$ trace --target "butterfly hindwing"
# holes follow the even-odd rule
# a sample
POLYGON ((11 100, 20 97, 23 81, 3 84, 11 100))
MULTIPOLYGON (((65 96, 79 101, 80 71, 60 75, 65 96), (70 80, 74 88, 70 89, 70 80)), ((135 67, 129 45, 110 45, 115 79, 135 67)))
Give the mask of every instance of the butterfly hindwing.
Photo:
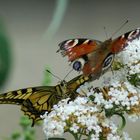
POLYGON ((40 116, 41 115, 43 115, 46 111, 50 112, 52 107, 53 107, 53 105, 57 103, 58 100, 55 95, 56 95, 55 92, 56 94, 55 90, 48 88, 51 90, 49 90, 45 87, 41 87, 37 88, 35 92, 31 94, 31 95, 27 100, 23 101, 23 103, 21 107, 21 110, 24 111, 24 114, 29 116, 29 118, 33 120, 33 124, 32 125, 37 121, 41 119, 40 116), (53 98, 53 102, 51 101, 53 98))

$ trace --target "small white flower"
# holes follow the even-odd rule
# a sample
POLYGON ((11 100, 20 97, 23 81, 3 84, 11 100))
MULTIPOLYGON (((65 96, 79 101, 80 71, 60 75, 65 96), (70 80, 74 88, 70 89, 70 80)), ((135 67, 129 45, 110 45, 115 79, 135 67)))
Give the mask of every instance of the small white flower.
POLYGON ((79 127, 76 123, 72 123, 74 124, 70 127, 71 128, 69 129, 75 133, 77 133, 79 128, 79 127))
POLYGON ((99 140, 99 135, 93 134, 91 136, 91 140, 99 140))
POLYGON ((111 135, 110 133, 107 137, 107 140, 121 140, 120 136, 119 135, 115 135, 111 133, 111 135))
POLYGON ((98 106, 99 105, 103 104, 105 100, 104 101, 103 94, 101 93, 94 93, 95 99, 94 100, 95 104, 96 102, 98 106))
POLYGON ((104 104, 105 109, 109 109, 113 108, 113 105, 111 100, 107 101, 105 101, 104 104))

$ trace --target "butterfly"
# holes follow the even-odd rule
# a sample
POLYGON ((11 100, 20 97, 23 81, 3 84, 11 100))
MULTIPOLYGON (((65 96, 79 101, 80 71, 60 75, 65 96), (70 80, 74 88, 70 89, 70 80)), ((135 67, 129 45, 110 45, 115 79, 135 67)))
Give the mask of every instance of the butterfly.
POLYGON ((110 38, 107 40, 103 42, 96 40, 89 39, 85 38, 79 38, 66 40, 60 43, 57 52, 61 52, 62 56, 68 56, 68 60, 73 63, 72 64, 73 69, 77 71, 82 71, 84 75, 89 76, 87 75, 91 75, 93 80, 96 79, 97 79, 110 68, 112 63, 114 59, 115 54, 116 54, 123 50, 127 45, 127 44, 140 36, 140 28, 137 28, 137 29, 130 31, 124 34, 113 40, 110 38))
POLYGON ((69 97, 71 101, 72 100, 75 99, 78 95, 78 93, 76 91, 80 86, 89 80, 89 77, 86 77, 82 75, 80 75, 67 82, 63 80, 60 84, 58 84, 55 86, 44 86, 36 87, 21 89, 5 93, 1 94, 0 95, 0 104, 13 104, 20 105, 22 110, 26 116, 27 114, 31 120, 32 118, 32 127, 38 120, 42 120, 40 116, 44 114, 46 111, 49 112, 50 112, 53 106, 54 105, 58 103, 61 100, 69 97))

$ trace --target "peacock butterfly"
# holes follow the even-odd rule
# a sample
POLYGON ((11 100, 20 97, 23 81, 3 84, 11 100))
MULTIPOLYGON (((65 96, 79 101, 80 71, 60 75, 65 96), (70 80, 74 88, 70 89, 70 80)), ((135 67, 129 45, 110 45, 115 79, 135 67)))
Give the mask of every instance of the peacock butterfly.
POLYGON ((105 73, 111 65, 113 61, 114 57, 114 55, 118 53, 124 49, 127 45, 127 43, 132 41, 140 36, 140 28, 137 28, 137 29, 130 31, 124 34, 113 40, 110 38, 107 40, 103 42, 96 40, 89 39, 85 38, 79 38, 66 40, 60 43, 59 46, 60 47, 58 51, 56 52, 59 52, 60 51, 63 56, 68 56, 68 60, 73 63, 72 64, 73 69, 77 71, 82 71, 84 75, 88 76, 89 75, 90 75, 95 79, 99 78, 101 74, 105 73))

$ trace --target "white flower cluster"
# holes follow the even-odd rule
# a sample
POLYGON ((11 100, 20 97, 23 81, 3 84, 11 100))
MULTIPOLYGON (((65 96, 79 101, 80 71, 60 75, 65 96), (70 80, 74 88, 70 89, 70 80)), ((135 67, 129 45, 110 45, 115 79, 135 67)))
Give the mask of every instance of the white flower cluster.
POLYGON ((86 92, 88 97, 90 98, 92 95, 93 103, 107 110, 109 110, 113 109, 115 114, 116 113, 120 112, 122 113, 126 113, 130 116, 128 117, 133 119, 132 120, 140 118, 137 116, 140 116, 140 92, 139 88, 137 88, 132 85, 128 82, 127 81, 123 82, 121 80, 120 84, 117 80, 117 82, 114 81, 113 83, 110 83, 110 87, 107 87, 97 88, 97 91, 96 88, 92 88, 89 90, 88 88, 86 89, 86 85, 79 88, 80 89, 79 92, 81 95, 81 92, 86 92), (134 110, 133 112, 134 108, 138 110, 135 113, 134 110), (88 89, 88 92, 87 90, 88 89))
MULTIPOLYGON (((119 106, 124 107, 128 110, 130 110, 131 106, 134 106, 139 104, 139 95, 133 86, 131 85, 127 82, 126 82, 122 84, 116 87, 117 86, 115 85, 114 85, 115 87, 112 86, 108 92, 109 98, 109 99, 104 101, 104 104, 106 109, 111 108, 115 105, 121 107, 119 106), (132 90, 128 91, 130 90, 128 89, 134 89, 132 90), (131 97, 130 95, 131 93, 131 97)), ((116 83, 112 83, 114 84, 116 83)))
POLYGON ((89 101, 88 97, 79 97, 72 101, 68 102, 69 99, 65 99, 59 102, 58 105, 55 105, 52 111, 48 115, 47 113, 41 117, 45 118, 44 119, 44 131, 47 137, 59 136, 63 135, 64 132, 70 132, 70 131, 75 134, 79 132, 80 133, 85 135, 86 136, 90 136, 90 140, 100 140, 101 136, 102 138, 106 138, 108 140, 122 140, 126 139, 126 136, 128 139, 128 135, 120 134, 118 133, 118 129, 114 122, 113 122, 109 119, 106 118, 104 111, 102 112, 98 105, 94 105, 91 103, 89 101), (105 131, 106 132, 105 135, 103 135, 105 131))
POLYGON ((138 38, 130 42, 128 42, 128 44, 124 50, 120 53, 119 53, 117 57, 119 58, 120 61, 121 59, 121 64, 122 62, 124 66, 124 70, 128 72, 127 73, 131 75, 134 74, 140 74, 140 38, 138 38))
POLYGON ((93 130, 96 131, 96 134, 100 132, 101 130, 101 129, 98 124, 99 119, 97 115, 101 115, 97 113, 99 108, 87 105, 88 101, 88 98, 86 97, 79 97, 74 101, 70 101, 68 104, 68 99, 63 100, 58 103, 58 104, 54 106, 53 111, 48 114, 46 114, 42 117, 44 117, 44 128, 45 134, 49 137, 56 135, 61 135, 65 132, 63 131, 67 131, 67 126, 70 132, 71 130, 73 133, 77 133, 79 130, 81 126, 82 126, 84 130, 86 126, 88 132, 89 131, 93 130), (94 115, 91 114, 94 113, 94 115), (98 127, 98 131, 97 129, 98 127))
POLYGON ((136 106, 140 107, 140 97, 135 87, 128 83, 129 82, 127 82, 121 83, 113 83, 109 89, 108 87, 108 92, 104 92, 104 90, 98 90, 101 92, 97 92, 96 89, 92 88, 89 89, 88 84, 86 83, 80 87, 77 91, 79 91, 79 94, 84 93, 88 95, 83 97, 78 97, 73 101, 68 102, 69 99, 61 100, 58 104, 54 106, 52 111, 48 114, 47 113, 43 116, 44 120, 44 131, 47 137, 50 137, 63 135, 64 132, 69 132, 69 131, 75 134, 81 132, 85 135, 89 136, 90 134, 90 139, 93 140, 100 140, 102 134, 107 140, 112 140, 110 139, 117 140, 131 140, 126 133, 120 134, 122 133, 118 133, 118 127, 110 119, 111 115, 109 118, 106 116, 106 112, 103 110, 107 110, 112 109, 118 113, 117 111, 124 113, 124 112, 132 114, 133 115, 129 115, 133 120, 138 118, 137 112, 135 113, 136 112, 131 113, 131 110, 136 106), (90 100, 91 95, 92 96, 94 100, 90 100), (104 133, 106 133, 105 137, 104 133))
POLYGON ((128 44, 128 45, 123 52, 119 54, 119 58, 124 67, 113 75, 109 81, 104 83, 104 87, 96 88, 90 87, 88 83, 86 83, 80 87, 77 91, 81 97, 77 97, 74 101, 69 101, 69 99, 62 100, 58 104, 53 107, 52 111, 48 114, 43 115, 44 123, 43 128, 46 135, 48 137, 58 136, 63 135, 64 132, 69 132, 80 139, 81 136, 87 136, 89 140, 98 140, 102 139, 111 140, 131 140, 126 132, 120 132, 119 128, 112 120, 113 115, 120 114, 117 116, 121 116, 124 120, 124 112, 130 119, 134 120, 138 119, 140 115, 140 88, 134 85, 129 81, 127 77, 131 75, 137 74, 139 76, 138 83, 140 78, 140 39, 136 39, 128 44))

